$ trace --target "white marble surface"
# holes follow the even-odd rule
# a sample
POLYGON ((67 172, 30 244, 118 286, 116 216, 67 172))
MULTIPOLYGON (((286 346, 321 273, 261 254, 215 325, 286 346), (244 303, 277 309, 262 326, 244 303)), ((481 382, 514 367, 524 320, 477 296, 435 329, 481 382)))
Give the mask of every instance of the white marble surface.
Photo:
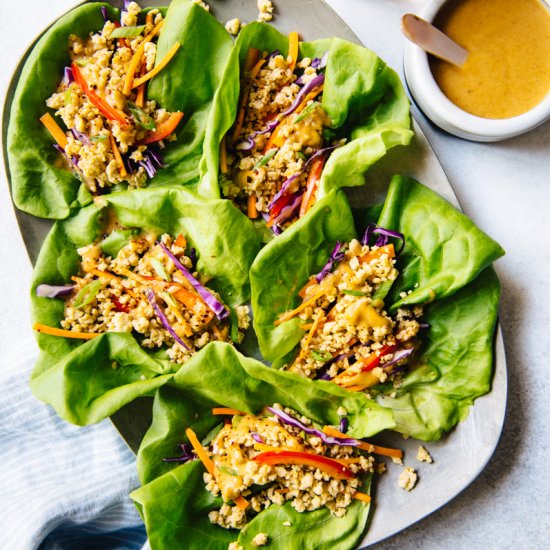
MULTIPOLYGON (((508 410, 502 438, 493 458, 479 478, 450 504, 404 532, 380 544, 376 548, 408 550, 449 548, 456 549, 541 549, 550 547, 550 471, 548 467, 550 432, 548 360, 543 351, 550 349, 548 281, 550 277, 550 248, 546 242, 550 233, 550 216, 546 210, 550 203, 550 122, 526 135, 498 144, 480 144, 463 141, 437 130, 415 109, 415 115, 441 162, 464 210, 479 226, 500 242, 508 254, 496 264, 503 288, 501 319, 508 362, 509 380, 508 410)), ((15 220, 3 172, 0 178, 0 278, 4 290, 0 305, 0 371, 10 368, 9 357, 34 343, 30 330, 28 292, 31 270, 15 220)), ((420 5, 423 0, 328 0, 330 4, 365 44, 375 50, 401 74, 403 40, 399 31, 399 21, 402 14, 420 5)), ((27 46, 44 27, 76 2, 72 0, 20 0, 16 2, 0 1, 0 97, 4 96, 12 72, 27 46)))

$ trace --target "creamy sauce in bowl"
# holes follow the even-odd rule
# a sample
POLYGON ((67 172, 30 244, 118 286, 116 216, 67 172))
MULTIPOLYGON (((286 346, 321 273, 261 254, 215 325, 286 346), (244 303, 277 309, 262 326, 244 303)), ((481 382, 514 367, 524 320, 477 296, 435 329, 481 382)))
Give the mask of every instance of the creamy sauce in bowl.
POLYGON ((480 117, 492 119, 510 118, 527 112, 541 102, 550 90, 550 13, 547 5, 541 0, 454 0, 446 4, 436 16, 433 24, 471 53, 463 67, 457 67, 434 58, 430 59, 430 68, 439 87, 452 102, 463 110, 480 117))

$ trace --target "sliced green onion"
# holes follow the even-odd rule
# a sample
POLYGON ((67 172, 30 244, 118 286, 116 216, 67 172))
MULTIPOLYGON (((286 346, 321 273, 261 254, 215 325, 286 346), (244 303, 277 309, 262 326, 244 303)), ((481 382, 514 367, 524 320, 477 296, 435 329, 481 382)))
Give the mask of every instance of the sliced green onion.
POLYGON ((140 26, 129 26, 119 27, 113 30, 111 34, 111 38, 134 38, 140 36, 145 28, 145 24, 140 26))
POLYGON ((387 280, 379 285, 375 291, 372 297, 373 301, 378 299, 383 300, 385 299, 392 286, 394 281, 392 280, 387 280))
POLYGON ((156 126, 153 119, 142 109, 132 102, 128 101, 127 104, 129 110, 133 116, 135 122, 145 129, 150 130, 156 130, 156 126))
POLYGON ((166 281, 170 282, 171 281, 171 277, 170 276, 167 272, 165 268, 163 263, 157 258, 154 257, 149 259, 150 263, 157 275, 166 281))
POLYGON ((174 309, 179 310, 180 308, 177 302, 168 292, 162 291, 158 293, 160 294, 160 295, 166 303, 169 306, 174 309))
POLYGON ((305 161, 307 161, 307 156, 301 151, 300 150, 297 154, 298 157, 305 161))
POLYGON ((92 142, 96 142, 103 141, 108 139, 108 136, 106 135, 95 135, 97 136, 93 136, 90 138, 92 142))
POLYGON ((312 350, 311 353, 312 356, 315 360, 325 362, 331 359, 332 359, 332 354, 329 352, 321 350, 312 350))
POLYGON ((349 289, 344 289, 341 291, 345 294, 354 296, 363 297, 368 296, 367 293, 361 291, 349 289))
POLYGON ((277 148, 272 148, 274 149, 271 149, 255 164, 254 169, 256 169, 265 165, 274 157, 278 150, 277 148))
POLYGON ((79 59, 75 60, 75 62, 78 66, 83 67, 89 64, 89 60, 85 59, 79 59))
POLYGON ((209 445, 217 436, 223 427, 223 423, 220 423, 214 427, 205 437, 201 442, 202 445, 205 446, 209 445))
POLYGON ((234 469, 223 466, 217 466, 217 469, 225 474, 237 477, 239 476, 239 472, 234 469))
POLYGON ((332 130, 328 128, 324 128, 326 129, 323 129, 323 142, 326 143, 330 143, 335 139, 336 135, 336 133, 332 130))
POLYGON ((72 90, 69 88, 65 91, 64 96, 64 106, 67 106, 72 104, 74 99, 74 95, 72 90))
POLYGON ((238 415, 234 415, 232 419, 232 427, 235 428, 237 427, 240 422, 242 418, 242 417, 238 415))
POLYGON ((85 286, 79 291, 74 300, 73 305, 77 310, 87 305, 93 301, 99 292, 102 286, 102 281, 98 279, 92 282, 91 282, 85 286))
POLYGON ((295 124, 302 121, 305 118, 311 114, 317 103, 318 102, 313 102, 307 106, 294 120, 293 123, 295 124))

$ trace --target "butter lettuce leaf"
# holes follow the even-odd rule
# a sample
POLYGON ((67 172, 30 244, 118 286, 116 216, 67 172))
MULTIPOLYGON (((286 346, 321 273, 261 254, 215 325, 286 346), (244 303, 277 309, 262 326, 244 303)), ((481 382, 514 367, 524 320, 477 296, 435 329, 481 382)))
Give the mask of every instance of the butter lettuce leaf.
MULTIPOLYGON (((221 420, 210 413, 213 406, 225 406, 253 413, 274 402, 292 408, 322 425, 339 423, 338 407, 345 406, 350 422, 349 433, 357 437, 364 437, 395 425, 390 411, 379 406, 362 395, 345 391, 328 382, 314 382, 296 375, 272 369, 251 358, 245 357, 228 344, 218 342, 209 345, 181 368, 171 381, 157 392, 153 409, 153 422, 143 441, 138 453, 138 471, 143 487, 131 494, 144 519, 152 546, 156 548, 179 548, 199 546, 215 549, 227 548, 229 542, 236 539, 244 548, 253 548, 252 539, 259 531, 269 534, 269 547, 280 549, 352 548, 360 541, 366 525, 369 506, 357 501, 352 504, 343 518, 334 518, 326 509, 302 514, 295 511, 288 503, 282 506, 272 506, 258 515, 240 532, 226 530, 211 524, 207 516, 209 511, 220 507, 222 502, 205 491, 203 477, 204 467, 198 460, 181 465, 163 462, 162 458, 177 456, 187 427, 191 427, 201 440, 221 420), (287 528, 281 524, 287 519, 293 524, 287 528)), ((362 490, 368 493, 370 480, 367 476, 362 490)))
MULTIPOLYGON (((225 304, 236 306, 248 300, 250 295, 248 276, 249 268, 260 247, 259 237, 251 228, 251 223, 228 201, 203 199, 184 189, 156 188, 109 194, 66 220, 56 222, 44 243, 34 270, 31 296, 33 321, 57 328, 64 315, 64 300, 37 297, 35 291, 39 283, 62 284, 70 282, 72 276, 78 273, 80 260, 77 249, 100 239, 107 225, 115 218, 125 228, 159 234, 166 232, 174 236, 184 232, 190 245, 198 251, 197 271, 212 277, 209 286, 220 293, 225 304)), ((148 352, 141 348, 132 335, 127 333, 108 333, 87 342, 37 333, 40 355, 31 377, 31 388, 38 398, 52 405, 63 418, 77 424, 86 424, 99 421, 139 395, 149 394, 168 380, 179 367, 169 361, 162 352, 148 352)))
MULTIPOLYGON (((7 138, 7 156, 14 203, 19 209, 39 217, 64 220, 73 210, 90 203, 90 197, 85 187, 73 173, 62 165, 60 154, 53 147, 53 140, 39 119, 48 109, 45 102, 56 89, 63 76, 64 67, 69 65, 68 36, 73 34, 83 37, 100 30, 104 23, 100 8, 105 7, 111 20, 120 20, 120 12, 108 4, 92 2, 76 7, 51 26, 33 48, 22 70, 12 103, 7 138)), ((168 144, 163 154, 169 167, 158 172, 150 185, 157 185, 169 182, 181 184, 196 183, 208 113, 232 46, 231 38, 220 23, 203 9, 189 0, 174 0, 166 12, 165 24, 159 38, 157 64, 176 40, 183 45, 167 66, 149 84, 148 97, 157 101, 159 106, 171 111, 179 110, 186 113, 176 132, 178 140, 168 144)))
MULTIPOLYGON (((412 134, 410 127, 409 103, 404 90, 395 72, 371 51, 361 46, 336 38, 300 43, 300 57, 321 57, 328 51, 328 57, 322 105, 332 120, 338 138, 348 138, 348 143, 331 154, 325 166, 320 184, 318 197, 323 197, 336 187, 363 185, 365 171, 392 147, 409 144, 412 134)), ((220 197, 219 162, 220 143, 223 137, 231 127, 236 117, 240 86, 241 69, 250 46, 269 52, 278 49, 285 57, 288 52, 288 38, 272 26, 262 23, 253 22, 246 25, 237 38, 234 49, 230 56, 211 111, 205 139, 204 152, 200 165, 201 181, 198 188, 200 193, 210 196, 220 197)))
POLYGON ((452 296, 437 301, 427 307, 424 318, 430 327, 422 336, 423 344, 418 366, 405 376, 396 397, 382 396, 377 401, 394 411, 397 424, 396 431, 427 441, 438 439, 460 421, 465 419, 474 400, 490 391, 494 358, 493 347, 494 334, 497 318, 500 287, 498 279, 492 268, 488 268, 471 283, 452 296))
MULTIPOLYGON (((426 309, 425 321, 431 326, 420 335, 424 343, 419 355, 419 365, 407 374, 395 399, 384 395, 378 402, 394 410, 399 431, 423 439, 436 439, 465 417, 475 398, 489 392, 493 361, 493 337, 497 314, 499 291, 498 279, 488 266, 503 254, 503 249, 465 216, 434 192, 412 179, 397 176, 392 179, 384 206, 370 209, 368 216, 380 211, 378 225, 404 233, 406 243, 404 250, 396 261, 399 275, 384 299, 387 308, 391 311, 407 304, 424 304, 426 309)), ((252 301, 256 330, 262 354, 278 368, 291 360, 305 331, 300 328, 301 320, 295 318, 275 326, 274 322, 283 313, 302 303, 297 293, 311 275, 318 273, 327 260, 337 240, 344 242, 356 237, 349 210, 336 205, 335 200, 328 196, 322 201, 335 206, 325 211, 324 217, 303 218, 297 230, 290 229, 261 251, 251 268, 252 301)), ((394 392, 393 385, 386 393, 394 392)))

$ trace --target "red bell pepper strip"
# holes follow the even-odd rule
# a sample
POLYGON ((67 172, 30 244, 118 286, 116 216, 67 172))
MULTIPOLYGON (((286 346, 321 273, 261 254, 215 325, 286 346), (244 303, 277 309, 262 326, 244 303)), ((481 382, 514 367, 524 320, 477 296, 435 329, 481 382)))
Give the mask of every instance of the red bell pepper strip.
POLYGON ((261 453, 253 458, 254 461, 270 465, 285 464, 294 465, 292 464, 310 466, 318 469, 326 473, 336 479, 349 479, 354 477, 353 473, 345 466, 336 460, 310 453, 295 451, 284 450, 280 451, 269 451, 261 453))
POLYGON ((76 83, 81 89, 83 93, 87 96, 90 101, 104 116, 110 120, 115 120, 124 125, 128 125, 128 120, 125 114, 110 105, 94 91, 89 88, 77 64, 73 62, 71 66, 74 78, 76 83))
POLYGON ((143 144, 147 144, 160 141, 168 137, 172 133, 173 133, 181 120, 184 114, 185 113, 179 111, 171 113, 168 119, 161 123, 157 125, 156 129, 148 134, 141 142, 143 144))
POLYGON ((299 213, 299 218, 303 217, 312 206, 315 203, 317 190, 326 159, 325 155, 317 158, 313 161, 311 169, 308 176, 306 187, 306 192, 304 193, 299 213))

